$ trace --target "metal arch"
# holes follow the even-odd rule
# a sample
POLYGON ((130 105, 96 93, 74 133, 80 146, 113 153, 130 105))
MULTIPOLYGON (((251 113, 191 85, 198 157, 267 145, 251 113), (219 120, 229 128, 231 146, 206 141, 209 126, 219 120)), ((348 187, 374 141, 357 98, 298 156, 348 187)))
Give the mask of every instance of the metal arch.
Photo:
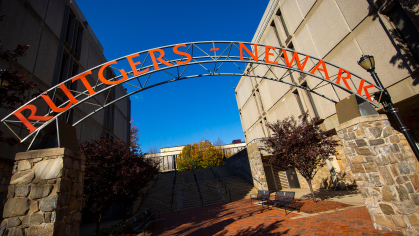
MULTIPOLYGON (((303 89, 336 103, 340 100, 337 89, 359 97, 369 102, 377 108, 376 104, 360 95, 363 87, 374 87, 379 90, 384 90, 363 78, 342 68, 345 72, 350 73, 350 78, 343 77, 341 81, 347 84, 346 80, 350 80, 354 90, 348 88, 335 82, 338 78, 338 74, 331 76, 327 79, 323 74, 327 72, 327 68, 342 69, 340 67, 331 63, 290 49, 261 44, 254 44, 245 42, 229 41, 205 41, 171 45, 138 52, 104 63, 71 78, 49 89, 41 95, 31 100, 1 120, 19 139, 23 142, 63 114, 83 103, 94 105, 99 107, 73 124, 74 126, 106 107, 136 93, 164 84, 186 79, 200 77, 225 75, 254 77, 276 81, 303 89), (49 93, 53 94, 52 100, 56 100, 57 90, 61 86, 67 88, 78 102, 73 104, 60 113, 55 111, 56 115, 46 121, 35 120, 31 125, 41 125, 25 136, 19 137, 7 123, 24 123, 21 119, 15 120, 10 118, 21 109, 33 104, 39 100, 43 101, 42 96, 49 93), (79 91, 71 90, 65 86, 87 72, 94 72, 106 69, 120 70, 121 75, 110 78, 102 79, 89 77, 89 79, 95 81, 94 85, 87 82, 90 86, 90 91, 83 80, 86 89, 79 91), (95 97, 107 91, 110 92, 112 88, 123 84, 133 87, 135 90, 111 101, 107 97, 102 105, 95 97), (308 75, 321 81, 312 88, 302 86, 297 83, 284 81, 284 78, 291 76, 291 72, 297 72, 301 75, 308 75), (125 69, 117 69, 115 65, 121 60, 128 61, 131 68, 145 72, 134 77, 134 71, 125 72, 125 69), (151 79, 157 82, 149 86, 151 74, 163 72, 175 78, 170 80, 158 81, 160 77, 151 79), (307 70, 300 70, 296 60, 292 60, 295 53, 299 58, 299 64, 307 57, 313 65, 307 70), (319 89, 329 84, 334 92, 336 99, 323 95, 319 89), (264 75, 249 74, 259 66, 266 66, 268 69, 264 75), (239 73, 231 72, 221 72, 223 66, 228 64, 234 65, 239 73), (266 53, 274 57, 274 61, 265 60, 265 50, 261 53, 257 53, 256 49, 270 47, 266 53), (283 74, 278 76, 271 70, 272 66, 285 69, 283 74), (168 59, 167 49, 172 49, 172 54, 178 56, 174 59, 168 59), (282 56, 284 51, 294 54, 286 61, 282 56), (324 67, 317 70, 320 75, 316 75, 314 68, 322 63, 324 67), (354 77, 360 81, 358 88, 353 81, 354 77), (93 98, 98 104, 87 102, 93 98), (137 62, 133 62, 133 57, 138 57, 137 62), (245 64, 244 68, 240 68, 239 64, 245 64), (274 77, 266 75, 270 71, 274 77), (134 84, 130 81, 138 81, 138 85, 134 84), (286 65, 291 60, 291 66, 286 65), (218 50, 222 53, 217 55, 218 50), (116 83, 122 78, 125 79, 116 83), (369 86, 364 86, 365 82, 369 86), (131 61, 127 60, 130 56, 131 61), (194 73, 189 75, 190 71, 194 73), (143 83, 140 81, 144 78, 143 83), (198 73, 201 71, 206 73, 198 73)), ((58 108, 66 107, 71 101, 66 93, 68 100, 61 104, 58 108)), ((50 116, 54 113, 50 108, 44 116, 50 116)), ((31 115, 40 116, 35 113, 31 115)))

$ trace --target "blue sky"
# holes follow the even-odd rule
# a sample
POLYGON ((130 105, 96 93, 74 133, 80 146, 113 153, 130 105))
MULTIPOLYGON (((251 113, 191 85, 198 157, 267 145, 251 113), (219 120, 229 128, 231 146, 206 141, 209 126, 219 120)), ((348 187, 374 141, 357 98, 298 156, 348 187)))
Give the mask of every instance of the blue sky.
MULTIPOLYGON (((98 0, 77 0, 78 5, 104 48, 105 57, 110 60, 140 51, 172 44, 201 41, 221 40, 250 42, 268 3, 268 0, 223 0, 199 1, 193 0, 171 1, 166 0, 152 1, 127 0, 121 1, 98 0)), ((235 139, 244 139, 237 105, 233 88, 237 85, 239 77, 225 76, 213 76, 180 81, 159 86, 131 96, 131 113, 135 125, 139 126, 141 148, 143 152, 147 152, 151 146, 157 148, 182 145, 189 143, 198 142, 203 139, 214 141, 219 137, 226 143, 230 143, 235 139)))

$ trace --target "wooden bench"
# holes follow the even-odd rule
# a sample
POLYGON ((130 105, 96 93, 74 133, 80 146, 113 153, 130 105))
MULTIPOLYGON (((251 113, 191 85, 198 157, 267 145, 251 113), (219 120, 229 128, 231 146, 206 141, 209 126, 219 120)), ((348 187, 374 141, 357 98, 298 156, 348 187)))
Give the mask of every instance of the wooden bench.
POLYGON ((262 208, 263 206, 264 201, 268 201, 270 197, 270 191, 268 190, 258 190, 257 196, 252 198, 252 195, 255 195, 253 194, 250 195, 251 199, 251 203, 252 205, 252 200, 258 200, 262 202, 262 208))
POLYGON ((152 214, 150 210, 146 209, 145 211, 134 216, 127 220, 127 222, 129 225, 133 233, 139 233, 144 232, 144 236, 147 228, 149 228, 154 222, 159 215, 160 214, 152 214))
POLYGON ((269 200, 266 202, 270 203, 275 204, 280 204, 284 205, 284 209, 286 214, 286 209, 287 205, 294 205, 295 207, 295 199, 294 201, 295 192, 281 191, 277 191, 275 194, 275 199, 273 200, 269 200))

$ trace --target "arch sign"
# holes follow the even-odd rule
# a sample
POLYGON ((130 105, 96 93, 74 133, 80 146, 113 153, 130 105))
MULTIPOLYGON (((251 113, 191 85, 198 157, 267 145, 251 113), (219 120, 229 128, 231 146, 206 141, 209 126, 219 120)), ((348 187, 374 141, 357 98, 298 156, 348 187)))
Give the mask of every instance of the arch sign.
POLYGON ((208 41, 171 45, 139 52, 110 61, 79 74, 49 89, 42 94, 28 102, 1 120, 19 139, 23 142, 63 114, 81 104, 86 104, 91 112, 74 122, 74 126, 108 106, 136 93, 164 84, 185 79, 209 76, 227 75, 236 76, 245 76, 276 81, 303 89, 315 94, 335 103, 353 94, 369 102, 376 107, 371 98, 370 92, 384 90, 367 80, 343 68, 315 57, 285 48, 266 45, 242 42, 224 41, 208 41), (111 89, 122 84, 129 88, 128 93, 120 96, 110 96, 111 89), (14 123, 23 124, 27 129, 26 133, 18 135, 10 127, 7 123, 14 123), (306 77, 307 75, 311 77, 308 86, 302 86, 292 78, 297 76, 306 77), (65 102, 57 104, 58 99, 65 102))

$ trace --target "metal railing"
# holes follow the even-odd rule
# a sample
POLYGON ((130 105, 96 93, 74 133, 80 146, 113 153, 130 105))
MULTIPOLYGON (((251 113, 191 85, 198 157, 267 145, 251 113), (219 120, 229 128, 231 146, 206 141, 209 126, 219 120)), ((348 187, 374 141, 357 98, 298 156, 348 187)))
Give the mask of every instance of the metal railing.
POLYGON ((171 212, 172 210, 173 205, 174 193, 174 188, 176 180, 176 172, 177 172, 175 168, 173 179, 172 185, 171 200, 171 212))
POLYGON ((252 183, 251 183, 247 177, 251 177, 249 178, 252 179, 256 181, 260 184, 262 185, 262 183, 252 176, 252 175, 242 168, 237 166, 234 167, 237 169, 233 170, 229 165, 226 165, 233 173, 242 175, 249 183, 254 184, 252 183), (247 175, 248 176, 243 176, 243 174, 247 175), (236 170, 238 169, 239 171, 236 170))
POLYGON ((218 171, 216 170, 211 166, 211 169, 215 178, 219 177, 218 178, 218 180, 222 183, 222 187, 224 187, 226 193, 225 193, 227 196, 227 190, 230 198, 230 203, 231 201, 231 194, 229 189, 222 178, 218 171))
POLYGON ((200 188, 198 179, 194 169, 194 167, 192 164, 192 168, 193 172, 198 188, 201 201, 201 205, 203 208, 203 200, 202 193, 200 188))

